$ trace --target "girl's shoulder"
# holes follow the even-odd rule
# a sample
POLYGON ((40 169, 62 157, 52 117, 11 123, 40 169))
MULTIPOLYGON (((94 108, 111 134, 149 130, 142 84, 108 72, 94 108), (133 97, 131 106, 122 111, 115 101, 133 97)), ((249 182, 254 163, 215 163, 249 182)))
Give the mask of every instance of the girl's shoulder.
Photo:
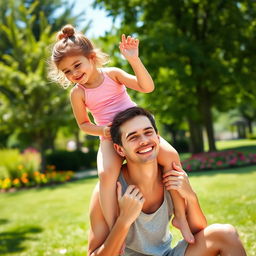
POLYGON ((118 83, 120 83, 118 77, 119 79, 120 74, 124 71, 119 68, 115 67, 106 67, 101 70, 106 74, 113 80, 118 83))

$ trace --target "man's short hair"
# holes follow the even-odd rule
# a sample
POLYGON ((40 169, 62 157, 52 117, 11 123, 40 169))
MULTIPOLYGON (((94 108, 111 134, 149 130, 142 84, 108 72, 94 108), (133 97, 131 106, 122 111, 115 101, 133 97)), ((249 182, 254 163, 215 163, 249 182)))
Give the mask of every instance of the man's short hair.
POLYGON ((122 145, 120 126, 127 121, 132 119, 137 116, 146 116, 150 121, 156 133, 158 132, 153 115, 151 113, 144 109, 140 107, 132 107, 118 113, 114 118, 112 122, 111 128, 110 130, 113 143, 123 146, 122 145))

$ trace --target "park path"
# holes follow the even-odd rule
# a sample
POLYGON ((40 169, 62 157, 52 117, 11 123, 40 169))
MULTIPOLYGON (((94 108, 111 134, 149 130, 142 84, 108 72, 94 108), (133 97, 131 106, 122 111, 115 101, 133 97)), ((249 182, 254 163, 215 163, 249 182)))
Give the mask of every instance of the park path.
POLYGON ((97 176, 97 170, 95 169, 90 169, 92 170, 80 171, 75 173, 75 178, 77 179, 81 179, 89 177, 97 176))

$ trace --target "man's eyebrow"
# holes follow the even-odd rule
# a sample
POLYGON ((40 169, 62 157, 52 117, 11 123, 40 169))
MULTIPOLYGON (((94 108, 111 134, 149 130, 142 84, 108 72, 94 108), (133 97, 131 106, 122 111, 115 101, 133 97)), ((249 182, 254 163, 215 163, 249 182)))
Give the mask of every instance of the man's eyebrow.
MULTIPOLYGON (((131 136, 137 133, 136 131, 130 133, 126 136, 126 140, 127 139, 131 136)), ((153 127, 149 126, 151 127, 147 127, 142 130, 144 131, 149 130, 153 130, 153 127)))
MULTIPOLYGON (((81 60, 77 60, 75 61, 70 65, 72 66, 76 64, 76 63, 80 61, 81 60)), ((64 72, 69 69, 67 68, 65 68, 61 71, 64 72)))

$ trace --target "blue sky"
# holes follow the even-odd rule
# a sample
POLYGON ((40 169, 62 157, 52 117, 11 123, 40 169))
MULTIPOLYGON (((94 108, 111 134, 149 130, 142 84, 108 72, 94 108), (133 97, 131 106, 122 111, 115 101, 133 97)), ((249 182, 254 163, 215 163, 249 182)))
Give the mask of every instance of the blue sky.
MULTIPOLYGON (((71 3, 75 2, 74 13, 75 14, 77 14, 84 10, 84 16, 82 17, 85 21, 92 20, 92 22, 89 30, 86 35, 90 38, 91 37, 97 37, 103 35, 104 35, 105 31, 109 31, 111 29, 112 25, 112 20, 109 16, 108 18, 104 10, 94 9, 92 7, 93 0, 69 0, 71 3)), ((81 27, 87 23, 85 22, 86 23, 81 23, 81 27)), ((78 29, 79 31, 79 26, 78 29)))

